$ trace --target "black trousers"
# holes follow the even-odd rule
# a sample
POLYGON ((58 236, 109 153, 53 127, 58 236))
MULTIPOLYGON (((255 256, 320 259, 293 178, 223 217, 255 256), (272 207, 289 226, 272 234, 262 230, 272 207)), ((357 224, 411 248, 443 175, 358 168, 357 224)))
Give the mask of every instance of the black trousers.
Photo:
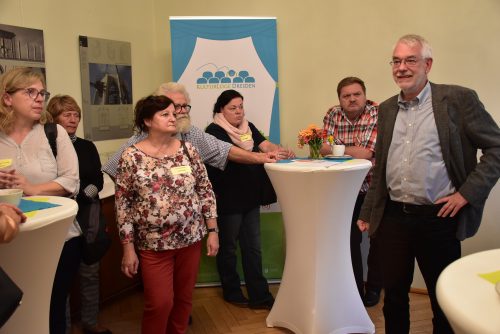
POLYGON ((436 296, 436 283, 439 276, 446 266, 461 257, 460 241, 455 236, 457 225, 456 219, 438 217, 434 214, 409 214, 393 202, 389 201, 377 233, 380 243, 382 258, 382 266, 385 295, 383 311, 385 319, 385 329, 388 334, 393 333, 397 334, 408 333, 410 325, 409 304, 409 292, 413 278, 414 270, 414 262, 416 258, 426 284, 433 313, 433 333, 438 334, 454 333, 451 328, 444 314, 438 304, 436 296))
MULTIPOLYGON (((361 298, 364 294, 364 290, 363 267, 361 250, 362 234, 357 225, 359 214, 366 194, 359 193, 357 197, 353 213, 351 225, 350 243, 351 259, 352 264, 357 287, 361 298)), ((380 252, 377 238, 370 238, 370 247, 367 261, 368 268, 366 288, 369 290, 380 292, 382 285, 382 270, 380 260, 380 252)))
POLYGON ((79 265, 81 261, 82 246, 83 238, 80 236, 67 240, 64 244, 59 260, 53 284, 51 296, 49 320, 50 334, 66 334, 66 300, 75 277, 78 271, 79 265))
POLYGON ((265 303, 274 299, 269 290, 268 282, 263 274, 262 267, 261 242, 260 229, 260 206, 243 213, 233 214, 220 214, 218 218, 220 248, 216 258, 218 272, 220 277, 223 293, 223 298, 229 301, 243 298, 240 286, 240 279, 237 269, 237 243, 240 247, 243 272, 249 299, 250 305, 257 305, 265 303))

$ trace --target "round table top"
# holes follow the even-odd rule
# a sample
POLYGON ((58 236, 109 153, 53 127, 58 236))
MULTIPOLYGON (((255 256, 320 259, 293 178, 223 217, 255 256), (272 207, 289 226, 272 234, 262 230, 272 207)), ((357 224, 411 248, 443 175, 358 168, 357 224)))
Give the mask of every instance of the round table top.
POLYGON ((466 256, 450 264, 441 274, 437 283, 437 296, 440 305, 452 325, 455 324, 465 333, 500 333, 500 295, 496 290, 494 283, 479 275, 490 274, 486 277, 493 280, 500 275, 500 249, 494 249, 480 252, 466 256))
POLYGON ((20 231, 32 231, 48 225, 55 222, 76 214, 78 210, 78 204, 73 200, 65 197, 51 196, 31 196, 24 199, 34 200, 38 200, 55 204, 59 204, 59 206, 40 210, 38 210, 27 213, 28 218, 26 222, 20 225, 20 231))
POLYGON ((323 159, 311 160, 313 159, 293 159, 291 160, 283 160, 276 163, 267 163, 264 165, 266 170, 288 171, 301 172, 333 171, 366 169, 371 168, 372 164, 371 161, 363 159, 355 159, 338 161, 323 159))

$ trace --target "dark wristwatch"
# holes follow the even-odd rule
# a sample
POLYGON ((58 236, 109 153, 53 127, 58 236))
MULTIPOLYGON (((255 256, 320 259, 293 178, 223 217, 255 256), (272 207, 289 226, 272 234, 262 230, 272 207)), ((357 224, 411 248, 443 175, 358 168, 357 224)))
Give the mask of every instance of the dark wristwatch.
POLYGON ((216 228, 207 228, 208 233, 212 232, 219 233, 219 231, 218 227, 214 227, 216 228))

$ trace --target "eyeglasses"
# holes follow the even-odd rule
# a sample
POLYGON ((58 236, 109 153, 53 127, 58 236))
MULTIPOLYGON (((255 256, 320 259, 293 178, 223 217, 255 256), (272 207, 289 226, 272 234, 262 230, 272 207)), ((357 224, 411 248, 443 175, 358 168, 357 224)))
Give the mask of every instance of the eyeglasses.
POLYGON ((175 110, 177 112, 182 110, 180 109, 184 109, 186 112, 190 112, 191 108, 191 106, 186 104, 181 105, 179 104, 174 104, 175 110))
POLYGON ((16 89, 12 91, 7 92, 7 93, 12 94, 16 92, 21 90, 25 92, 28 96, 34 100, 36 100, 40 94, 46 103, 48 101, 50 97, 50 93, 48 91, 44 90, 39 91, 35 88, 19 88, 21 89, 16 89))
POLYGON ((406 66, 411 67, 416 66, 419 60, 420 59, 413 57, 409 57, 411 58, 401 59, 395 58, 391 61, 389 63, 391 66, 396 68, 400 66, 401 64, 405 64, 406 66))

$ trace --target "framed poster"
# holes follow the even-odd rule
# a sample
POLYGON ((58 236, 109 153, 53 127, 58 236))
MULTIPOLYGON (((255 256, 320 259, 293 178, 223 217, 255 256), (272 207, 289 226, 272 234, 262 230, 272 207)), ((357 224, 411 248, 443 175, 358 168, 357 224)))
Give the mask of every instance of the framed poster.
POLYGON ((38 70, 45 75, 45 57, 43 31, 38 29, 33 29, 15 26, 0 24, 0 75, 13 68, 18 67, 30 67, 38 70))
POLYGON ((79 36, 80 63, 82 94, 82 106, 84 130, 84 138, 93 141, 123 138, 129 138, 133 133, 132 78, 131 55, 131 45, 127 42, 115 41, 84 36, 79 36))

